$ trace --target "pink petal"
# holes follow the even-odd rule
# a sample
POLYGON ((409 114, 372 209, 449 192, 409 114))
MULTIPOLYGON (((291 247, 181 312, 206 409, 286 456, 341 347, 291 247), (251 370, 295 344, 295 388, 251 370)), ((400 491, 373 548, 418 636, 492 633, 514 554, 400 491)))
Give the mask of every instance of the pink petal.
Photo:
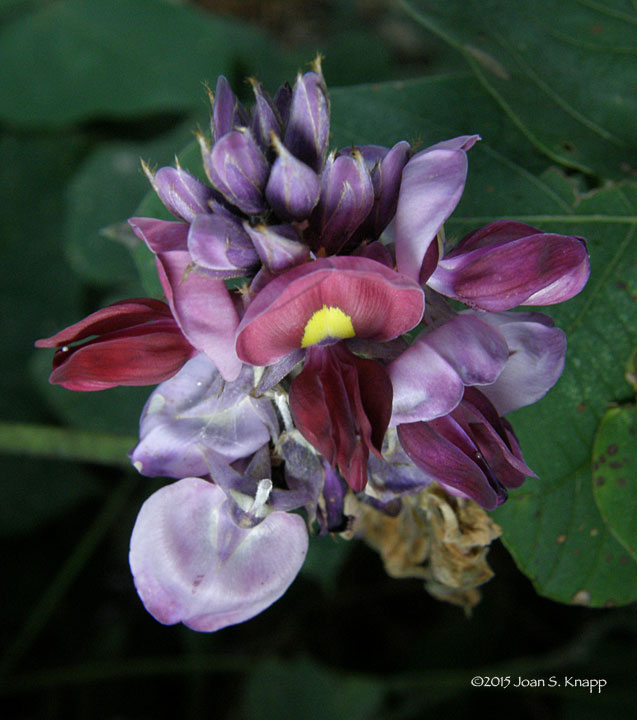
POLYGON ((215 364, 224 378, 230 382, 238 377, 241 367, 241 362, 235 353, 234 344, 235 332, 239 322, 237 311, 223 279, 211 277, 191 267, 190 256, 187 252, 168 252, 157 255, 159 275, 174 316, 185 335, 193 346, 207 355, 215 364))
POLYGON ((297 266, 267 284, 248 307, 237 331, 237 353, 241 359, 255 365, 267 365, 300 348, 305 327, 313 314, 324 306, 339 308, 351 318, 356 336, 385 342, 402 334, 418 324, 424 309, 424 295, 420 287, 402 275, 373 260, 359 257, 334 256, 297 266))

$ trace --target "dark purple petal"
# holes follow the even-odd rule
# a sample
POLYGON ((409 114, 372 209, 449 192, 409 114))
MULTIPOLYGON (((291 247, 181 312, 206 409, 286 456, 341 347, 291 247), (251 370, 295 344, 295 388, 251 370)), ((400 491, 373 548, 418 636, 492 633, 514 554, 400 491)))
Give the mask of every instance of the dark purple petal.
POLYGON ((405 352, 387 367, 394 390, 394 405, 391 424, 429 420, 451 412, 461 401, 466 385, 484 385, 494 382, 501 372, 509 356, 509 350, 503 335, 496 329, 476 316, 458 315, 426 335, 421 334, 405 352))
POLYGON ((348 485, 355 491, 363 490, 367 481, 367 461, 370 450, 379 456, 391 413, 392 393, 391 384, 385 370, 379 363, 354 356, 341 342, 330 346, 314 346, 307 351, 305 367, 292 382, 290 389, 290 408, 295 425, 303 435, 325 458, 333 466, 337 464, 348 485))
POLYGON ((210 212, 208 202, 214 198, 214 191, 209 187, 181 168, 163 167, 154 176, 144 164, 144 169, 155 191, 164 205, 173 215, 188 222, 192 221, 197 214, 210 212))
POLYGON ((398 426, 398 434, 401 445, 413 462, 452 494, 472 498, 488 511, 496 508, 504 499, 503 495, 493 488, 486 475, 473 460, 453 443, 431 427, 429 423, 417 422, 398 426))
POLYGON ((444 256, 448 258, 483 247, 500 245, 540 232, 535 228, 526 224, 510 221, 498 221, 486 225, 468 234, 460 240, 454 249, 444 256))
POLYGON ((396 212, 403 170, 408 159, 410 147, 409 143, 404 140, 395 145, 389 150, 375 146, 363 146, 359 148, 364 158, 372 179, 374 195, 374 203, 372 209, 357 234, 364 238, 378 238, 394 216, 396 212), (375 155, 379 157, 370 167, 370 161, 375 155))
POLYGON ((140 421, 140 441, 131 454, 131 459, 139 472, 148 476, 166 476, 175 478, 207 475, 209 471, 205 457, 206 451, 213 451, 228 463, 249 456, 270 440, 271 435, 278 435, 278 424, 270 401, 250 396, 254 383, 254 369, 245 365, 236 382, 225 382, 214 365, 203 353, 191 359, 174 377, 157 387, 146 402, 140 421))
POLYGON ((315 72, 309 72, 298 76, 292 92, 288 120, 284 136, 284 142, 287 148, 298 158, 318 173, 321 168, 326 154, 329 137, 329 101, 325 82, 318 66, 315 72))
POLYGON ((588 280, 590 269, 585 243, 581 238, 539 232, 507 242, 487 245, 483 240, 479 248, 442 259, 428 282, 431 287, 442 294, 452 297, 474 308, 491 311, 508 310, 521 304, 532 305, 548 305, 564 301, 579 293, 588 280))
POLYGON ((325 248, 328 254, 336 253, 341 250, 358 227, 368 215, 374 202, 374 196, 371 178, 360 153, 354 151, 351 156, 342 155, 335 158, 330 154, 321 175, 321 188, 319 201, 312 215, 312 229, 318 236, 315 242, 316 246, 325 248))
POLYGON ((463 136, 433 146, 414 155, 404 167, 396 214, 396 258, 399 271, 420 282, 425 282, 435 267, 435 260, 424 264, 428 252, 440 228, 455 208, 463 192, 467 171, 466 151, 479 136, 463 136))
POLYGON ((255 103, 252 113, 252 117, 251 128, 255 138, 265 152, 268 150, 271 144, 271 135, 278 136, 281 132, 281 123, 276 109, 271 99, 268 94, 259 83, 251 79, 250 81, 255 95, 255 103))
POLYGON ((220 488, 199 478, 187 478, 155 492, 142 506, 132 533, 129 560, 137 591, 147 610, 162 624, 182 623, 195 630, 209 632, 247 620, 264 610, 281 596, 293 581, 304 561, 309 542, 303 517, 276 511, 266 516, 261 523, 250 529, 239 528, 232 521, 226 496, 220 488))
POLYGON ((278 156, 273 165, 265 191, 267 200, 272 208, 280 218, 286 221, 293 220, 299 221, 307 218, 319 200, 320 186, 319 179, 315 172, 307 165, 290 153, 278 139, 273 136, 273 142, 278 156))
POLYGON ((230 203, 246 214, 258 214, 265 209, 264 191, 268 177, 269 166, 261 150, 249 130, 242 128, 227 133, 214 143, 210 153, 204 153, 204 165, 208 176, 213 185, 223 196, 230 203))
POLYGON ((217 214, 198 215, 192 223, 188 235, 188 250, 193 261, 198 265, 213 272, 219 277, 240 277, 246 274, 248 269, 258 263, 259 258, 250 239, 239 222, 217 214))
POLYGON ((308 246, 299 241, 297 232, 290 226, 268 226, 262 225, 252 228, 246 222, 245 229, 252 241, 253 245, 261 260, 270 273, 277 275, 291 268, 306 262, 310 259, 310 251, 308 246))

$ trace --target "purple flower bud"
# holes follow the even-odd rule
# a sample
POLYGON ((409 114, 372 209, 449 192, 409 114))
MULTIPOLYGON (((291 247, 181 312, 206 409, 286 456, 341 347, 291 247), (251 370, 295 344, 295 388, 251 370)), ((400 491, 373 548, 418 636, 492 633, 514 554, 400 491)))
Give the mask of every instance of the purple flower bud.
POLYGON ((396 213, 403 169, 407 163, 410 147, 409 142, 401 141, 392 147, 381 160, 374 165, 371 174, 375 198, 373 208, 364 224, 369 238, 378 238, 396 213))
POLYGON ((278 88, 278 89, 273 99, 273 103, 278 112, 283 127, 286 127, 288 122, 292 96, 292 89, 287 81, 278 88))
POLYGON ((551 305, 567 300, 579 293, 588 280, 590 269, 584 238, 544 233, 530 226, 514 222, 503 221, 490 224, 463 238, 456 249, 441 261, 427 283, 440 294, 455 298, 474 308, 491 311, 507 310, 520 305, 551 305))
POLYGON ((320 192, 320 184, 318 176, 312 169, 289 152, 274 134, 272 138, 278 156, 272 168, 266 188, 266 197, 270 205, 281 219, 286 221, 295 220, 299 221, 308 217, 318 201, 320 192))
POLYGON ((370 212, 374 199, 372 181, 360 153, 355 152, 350 156, 329 156, 321 176, 321 196, 312 216, 314 229, 318 236, 316 242, 330 254, 338 253, 346 244, 354 232, 370 212))
POLYGON ((293 89, 287 126, 285 131, 284 140, 286 147, 297 157, 316 171, 320 171, 327 149, 329 134, 329 100, 325 83, 319 67, 316 72, 310 72, 298 76, 293 89))
POLYGON ((224 197, 227 201, 249 215, 257 215, 265 209, 265 203, 263 192, 268 178, 269 166, 264 156, 249 130, 242 129, 229 132, 214 144, 210 153, 204 155, 204 165, 209 178, 214 186, 224 197))
POLYGON ((227 80, 224 76, 219 76, 217 83, 214 97, 212 121, 211 124, 212 136, 214 140, 219 140, 227 133, 238 127, 244 127, 248 125, 249 119, 249 114, 243 106, 238 100, 231 88, 227 80))
POLYGON ((310 251, 308 246, 299 241, 296 231, 290 226, 266 226, 262 225, 252 228, 246 223, 245 229, 252 241, 253 245, 266 268, 274 275, 279 274, 286 270, 308 261, 310 257, 310 251))
POLYGON ((213 272, 216 277, 239 277, 245 275, 248 269, 257 263, 259 258, 249 238, 238 221, 234 221, 227 217, 214 213, 197 216, 192 223, 188 235, 188 247, 192 260, 198 265, 213 272))
POLYGON ((146 165, 142 163, 143 168, 155 191, 166 208, 175 216, 190 223, 197 214, 209 212, 208 201, 214 197, 214 191, 182 168, 163 167, 154 175, 146 165))
POLYGON ((252 119, 251 128, 255 138, 265 152, 271 146, 271 134, 280 135, 281 131, 281 123, 277 112, 270 97, 263 89, 261 84, 252 79, 250 81, 252 85, 255 96, 255 104, 252 111, 252 119))

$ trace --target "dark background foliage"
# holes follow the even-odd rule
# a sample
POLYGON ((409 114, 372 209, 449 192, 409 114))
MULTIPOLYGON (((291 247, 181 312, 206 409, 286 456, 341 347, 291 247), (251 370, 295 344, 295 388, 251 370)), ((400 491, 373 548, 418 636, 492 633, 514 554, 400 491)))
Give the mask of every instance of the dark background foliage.
POLYGON ((8 718, 193 718, 416 719, 435 713, 513 713, 522 718, 616 717, 634 702, 637 577, 635 505, 634 390, 628 369, 635 346, 635 167, 635 1, 567 0, 557 12, 550 0, 388 1, 376 0, 166 2, 159 0, 0 0, 0 218, 4 351, 1 356, 0 431, 0 529, 3 539, 1 714, 8 718), (332 146, 407 140, 424 146, 459 134, 479 132, 484 140, 472 150, 466 194, 446 230, 451 239, 494 218, 513 217, 552 231, 587 236, 593 272, 585 293, 552 313, 570 339, 564 378, 545 400, 512 416, 528 461, 541 478, 527 482, 495 516, 505 533, 489 554, 495 572, 471 618, 428 597, 419 581, 388 579, 376 554, 361 544, 315 538, 304 570, 280 602, 252 621, 208 636, 158 624, 144 611, 134 591, 127 566, 128 540, 140 503, 163 483, 138 477, 125 460, 148 389, 123 389, 80 395, 47 385, 50 353, 34 351, 32 343, 115 299, 147 294, 121 224, 134 211, 149 190, 138 159, 160 167, 191 141, 194 128, 208 126, 204 86, 223 72, 248 101, 247 74, 259 77, 270 90, 305 66, 320 50, 332 100, 332 146), (547 681, 554 675, 558 688, 472 688, 473 676, 547 681), (608 681, 600 695, 565 686, 565 677, 608 681), (614 474, 604 465, 608 445, 619 445, 621 465, 614 474))

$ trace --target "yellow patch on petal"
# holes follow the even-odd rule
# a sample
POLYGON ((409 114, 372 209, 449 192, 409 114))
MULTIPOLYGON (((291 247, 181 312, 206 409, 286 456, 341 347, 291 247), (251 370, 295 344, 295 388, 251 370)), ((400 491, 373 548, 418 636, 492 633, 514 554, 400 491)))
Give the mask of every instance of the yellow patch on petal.
POLYGON ((355 333, 351 318, 339 308, 337 307, 323 305, 322 308, 314 313, 306 324, 301 346, 303 348, 316 344, 328 338, 343 339, 354 337, 355 333))

